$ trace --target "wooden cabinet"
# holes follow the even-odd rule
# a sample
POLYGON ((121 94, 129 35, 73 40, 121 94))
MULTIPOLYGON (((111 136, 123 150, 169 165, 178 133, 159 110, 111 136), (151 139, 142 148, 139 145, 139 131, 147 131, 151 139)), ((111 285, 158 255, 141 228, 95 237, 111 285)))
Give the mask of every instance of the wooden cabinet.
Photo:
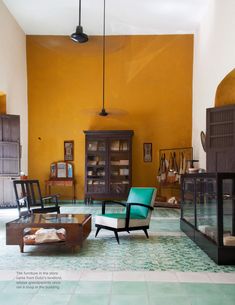
POLYGON ((234 152, 235 148, 235 105, 226 106, 211 108, 207 108, 207 117, 206 140, 207 164, 207 172, 235 172, 235 156, 234 152))
POLYGON ((20 117, 17 115, 0 115, 0 176, 18 176, 20 171, 20 117))
POLYGON ((85 171, 85 200, 102 199, 126 199, 132 183, 132 142, 133 130, 116 130, 114 131, 84 131, 86 139, 85 150, 86 150, 85 171))

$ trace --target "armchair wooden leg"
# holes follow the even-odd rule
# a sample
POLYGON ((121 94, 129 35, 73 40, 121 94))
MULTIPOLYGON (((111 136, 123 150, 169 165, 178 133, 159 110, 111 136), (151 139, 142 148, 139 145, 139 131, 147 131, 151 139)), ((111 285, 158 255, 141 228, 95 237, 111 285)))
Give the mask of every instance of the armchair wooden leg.
POLYGON ((98 227, 97 228, 95 236, 96 238, 98 234, 101 229, 102 228, 98 227))
POLYGON ((148 229, 143 229, 144 232, 147 238, 149 238, 149 236, 147 230, 148 229))
POLYGON ((23 253, 24 251, 24 243, 22 243, 18 246, 20 246, 20 252, 23 253))
POLYGON ((114 231, 116 239, 118 243, 119 244, 120 244, 119 241, 119 239, 117 231, 114 231))

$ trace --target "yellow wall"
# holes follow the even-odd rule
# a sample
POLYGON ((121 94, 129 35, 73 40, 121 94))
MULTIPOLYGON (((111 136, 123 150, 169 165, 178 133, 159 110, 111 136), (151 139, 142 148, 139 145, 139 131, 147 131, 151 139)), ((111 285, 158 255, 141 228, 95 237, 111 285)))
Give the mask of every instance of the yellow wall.
POLYGON ((233 69, 221 82, 218 87, 216 92, 215 105, 216 107, 225 105, 234 104, 235 104, 235 69, 233 69))
POLYGON ((84 137, 83 130, 120 129, 133 129, 135 134, 133 140, 133 185, 140 186, 155 185, 158 165, 158 150, 162 148, 170 148, 191 146, 192 120, 192 77, 193 35, 162 35, 160 36, 111 36, 106 38, 106 110, 111 114, 107 117, 101 117, 97 115, 101 108, 102 100, 102 37, 91 37, 87 44, 74 44, 68 37, 60 36, 27 36, 27 43, 28 85, 29 95, 29 177, 40 179, 42 184, 48 177, 50 162, 63 159, 63 140, 75 140, 75 177, 77 181, 77 194, 79 198, 83 199, 84 179, 84 137), (143 162, 143 142, 153 142, 153 163, 147 163, 143 162))

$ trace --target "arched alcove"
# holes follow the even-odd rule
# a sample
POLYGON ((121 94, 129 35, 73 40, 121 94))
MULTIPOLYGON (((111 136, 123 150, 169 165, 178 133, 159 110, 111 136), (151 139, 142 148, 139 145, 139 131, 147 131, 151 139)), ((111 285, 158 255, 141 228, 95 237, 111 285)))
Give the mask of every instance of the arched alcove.
POLYGON ((4 92, 0 91, 0 114, 6 114, 6 94, 4 92))
POLYGON ((230 73, 226 75, 226 76, 221 82, 218 86, 217 89, 215 99, 215 107, 226 105, 235 104, 235 69, 233 69, 230 73))

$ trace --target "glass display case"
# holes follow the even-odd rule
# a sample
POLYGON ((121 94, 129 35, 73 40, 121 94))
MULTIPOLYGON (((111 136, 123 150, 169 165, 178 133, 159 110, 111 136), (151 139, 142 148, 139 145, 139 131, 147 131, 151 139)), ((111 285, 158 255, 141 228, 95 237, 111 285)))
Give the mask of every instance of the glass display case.
POLYGON ((132 174, 131 170, 132 160, 132 141, 133 131, 129 130, 116 130, 114 131, 84 131, 86 138, 85 186, 85 201, 89 201, 95 199, 126 199, 131 186, 132 174))
POLYGON ((181 219, 181 229, 200 247, 218 264, 235 264, 235 173, 206 173, 202 174, 191 174, 183 175, 182 178, 181 219))

